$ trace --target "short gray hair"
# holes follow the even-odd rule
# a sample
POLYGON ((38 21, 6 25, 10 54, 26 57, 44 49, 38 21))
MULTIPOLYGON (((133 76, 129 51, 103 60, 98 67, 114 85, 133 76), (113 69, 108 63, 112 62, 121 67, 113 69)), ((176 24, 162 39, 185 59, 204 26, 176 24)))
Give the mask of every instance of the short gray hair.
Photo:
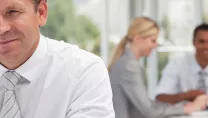
MULTIPOLYGON (((40 3, 42 0, 32 0, 34 4, 35 8, 35 11, 37 11, 37 8, 40 3)), ((45 0, 46 2, 48 1, 46 0, 45 0)))

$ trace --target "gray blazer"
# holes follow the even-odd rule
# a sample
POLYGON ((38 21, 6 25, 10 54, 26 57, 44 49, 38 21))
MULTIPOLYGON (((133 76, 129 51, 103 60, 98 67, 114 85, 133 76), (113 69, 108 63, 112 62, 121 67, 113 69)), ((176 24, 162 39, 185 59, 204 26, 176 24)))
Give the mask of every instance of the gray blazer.
POLYGON ((126 48, 126 49, 123 56, 113 65, 110 72, 109 72, 112 88, 113 94, 113 98, 115 113, 116 118, 166 118, 173 115, 180 115, 184 114, 183 110, 183 106, 173 106, 169 104, 159 102, 155 101, 151 101, 148 97, 147 93, 145 89, 144 78, 144 71, 139 64, 138 60, 134 57, 130 49, 126 48))

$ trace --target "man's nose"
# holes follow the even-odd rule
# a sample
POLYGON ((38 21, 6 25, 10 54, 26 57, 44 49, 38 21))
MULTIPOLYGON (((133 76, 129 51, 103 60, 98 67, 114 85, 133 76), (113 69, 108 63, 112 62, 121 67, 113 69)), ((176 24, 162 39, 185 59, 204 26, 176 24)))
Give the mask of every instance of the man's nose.
POLYGON ((10 23, 6 20, 4 18, 0 17, 0 34, 3 34, 11 29, 11 27, 10 23))

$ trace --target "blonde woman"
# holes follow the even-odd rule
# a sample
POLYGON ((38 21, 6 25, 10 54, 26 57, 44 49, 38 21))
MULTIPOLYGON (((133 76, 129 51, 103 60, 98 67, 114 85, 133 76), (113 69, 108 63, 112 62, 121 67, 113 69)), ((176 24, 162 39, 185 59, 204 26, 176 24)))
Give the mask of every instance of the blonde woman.
POLYGON ((139 65, 138 60, 143 56, 148 56, 155 47, 157 47, 157 43, 156 40, 158 35, 159 29, 156 23, 152 20, 148 18, 144 17, 139 17, 134 20, 130 25, 127 33, 125 37, 121 41, 118 46, 116 51, 108 68, 112 86, 113 94, 113 99, 116 118, 164 118, 175 115, 180 115, 189 114, 195 111, 205 109, 206 106, 207 96, 203 95, 197 98, 193 103, 189 103, 185 105, 178 106, 174 106, 167 104, 159 102, 150 101, 146 93, 144 82, 144 77, 145 77, 143 68, 139 65))

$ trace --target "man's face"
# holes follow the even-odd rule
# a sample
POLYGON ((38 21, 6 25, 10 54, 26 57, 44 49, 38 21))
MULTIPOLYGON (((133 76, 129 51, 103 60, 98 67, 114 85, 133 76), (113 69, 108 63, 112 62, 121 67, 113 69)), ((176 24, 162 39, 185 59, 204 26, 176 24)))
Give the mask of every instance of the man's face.
POLYGON ((43 26, 44 25, 46 21, 47 11, 47 6, 46 4, 43 0, 38 7, 37 13, 35 10, 33 0, 0 0, 0 62, 2 65, 6 61, 24 60, 32 55, 38 44, 39 40, 39 26, 43 26))
POLYGON ((194 45, 196 49, 196 53, 199 59, 203 60, 207 60, 208 62, 208 30, 199 30, 196 34, 194 42, 194 45))

